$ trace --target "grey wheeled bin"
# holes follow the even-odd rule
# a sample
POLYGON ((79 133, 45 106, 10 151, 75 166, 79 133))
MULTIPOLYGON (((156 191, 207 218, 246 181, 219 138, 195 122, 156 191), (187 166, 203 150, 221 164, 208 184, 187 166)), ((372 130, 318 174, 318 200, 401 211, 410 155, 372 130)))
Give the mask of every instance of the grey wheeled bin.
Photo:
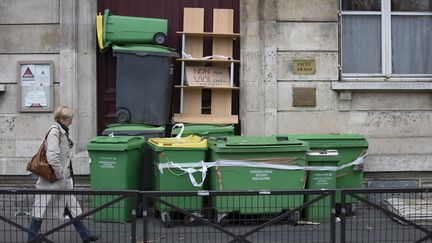
POLYGON ((170 120, 170 114, 171 100, 173 85, 174 59, 178 55, 173 49, 165 47, 152 45, 129 45, 127 46, 113 46, 113 53, 117 58, 116 93, 116 120, 120 123, 140 123, 159 126, 168 124, 170 120))

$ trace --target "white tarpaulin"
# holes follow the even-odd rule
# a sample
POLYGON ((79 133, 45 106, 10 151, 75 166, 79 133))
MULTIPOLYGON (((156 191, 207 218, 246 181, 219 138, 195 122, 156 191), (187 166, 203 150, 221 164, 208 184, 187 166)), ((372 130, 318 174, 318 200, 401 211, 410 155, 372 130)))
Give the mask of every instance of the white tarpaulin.
POLYGON ((318 171, 336 171, 352 166, 363 164, 365 154, 352 162, 341 166, 304 166, 296 165, 278 164, 274 164, 266 162, 258 162, 242 160, 220 160, 213 162, 203 162, 203 161, 195 163, 176 163, 172 162, 162 163, 159 164, 159 170, 163 175, 163 170, 167 169, 173 174, 179 176, 183 175, 187 173, 189 175, 191 182, 195 187, 199 187, 203 184, 206 177, 207 172, 208 168, 213 167, 242 167, 265 168, 287 170, 295 170, 318 171), (192 174, 199 172, 202 174, 202 180, 199 184, 192 174), (177 169, 182 171, 181 173, 177 173, 170 169, 177 169))

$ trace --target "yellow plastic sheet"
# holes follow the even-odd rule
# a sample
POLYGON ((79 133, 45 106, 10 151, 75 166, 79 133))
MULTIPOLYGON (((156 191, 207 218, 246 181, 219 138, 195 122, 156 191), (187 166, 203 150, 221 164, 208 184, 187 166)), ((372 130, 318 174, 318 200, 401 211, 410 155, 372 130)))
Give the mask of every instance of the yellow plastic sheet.
POLYGON ((207 148, 207 140, 201 137, 193 135, 191 135, 187 137, 177 138, 150 138, 148 142, 158 147, 165 147, 186 148, 207 148))

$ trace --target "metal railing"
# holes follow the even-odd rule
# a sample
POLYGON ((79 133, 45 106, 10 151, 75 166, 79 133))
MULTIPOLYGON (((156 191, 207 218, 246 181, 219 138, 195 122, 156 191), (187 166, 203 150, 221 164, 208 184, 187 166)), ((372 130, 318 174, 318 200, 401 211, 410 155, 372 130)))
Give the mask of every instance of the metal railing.
POLYGON ((27 242, 30 231, 30 223, 32 216, 37 215, 42 217, 42 223, 40 231, 29 241, 34 242, 39 242, 42 240, 46 242, 83 242, 79 235, 73 227, 73 224, 80 221, 89 229, 92 234, 100 234, 105 238, 104 242, 126 242, 136 238, 136 214, 138 191, 100 191, 78 190, 0 190, 0 242, 27 242), (73 215, 68 214, 65 209, 65 204, 68 204, 68 210, 73 215), (42 203, 35 204, 35 200, 42 203), (76 217, 72 216, 77 213, 76 217))
POLYGON ((180 241, 189 242, 335 242, 335 216, 331 207, 334 203, 335 197, 335 192, 330 190, 304 190, 300 191, 223 191, 177 192, 143 192, 144 210, 144 242, 159 242, 162 235, 164 242, 176 242, 180 241), (315 220, 313 221, 304 217, 306 216, 315 220))
POLYGON ((0 242, 27 242, 30 220, 38 208, 34 206, 35 197, 44 198, 51 196, 44 215, 41 229, 34 241, 43 240, 47 242, 81 242, 80 236, 73 227, 74 222, 81 221, 95 234, 101 234, 100 242, 342 242, 432 242, 432 236, 432 197, 432 189, 417 188, 413 189, 363 189, 341 190, 341 199, 337 202, 335 190, 262 191, 217 191, 165 192, 111 191, 76 190, 72 191, 0 190, 0 242), (64 212, 64 200, 72 196, 79 202, 80 208, 76 217, 69 217, 64 212))

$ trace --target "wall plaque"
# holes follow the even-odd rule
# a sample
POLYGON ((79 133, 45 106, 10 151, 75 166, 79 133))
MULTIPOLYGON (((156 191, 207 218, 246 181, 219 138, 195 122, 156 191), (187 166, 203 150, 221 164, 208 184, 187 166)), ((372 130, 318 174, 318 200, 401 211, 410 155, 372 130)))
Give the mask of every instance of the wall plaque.
POLYGON ((314 59, 296 59, 294 60, 293 61, 293 70, 294 74, 299 75, 314 75, 316 71, 316 64, 314 59))
POLYGON ((295 107, 312 107, 316 106, 316 87, 293 87, 292 90, 293 95, 293 99, 292 106, 295 107))
POLYGON ((49 112, 53 111, 53 63, 50 61, 23 61, 18 63, 18 73, 17 77, 18 85, 18 110, 21 112, 49 112))

